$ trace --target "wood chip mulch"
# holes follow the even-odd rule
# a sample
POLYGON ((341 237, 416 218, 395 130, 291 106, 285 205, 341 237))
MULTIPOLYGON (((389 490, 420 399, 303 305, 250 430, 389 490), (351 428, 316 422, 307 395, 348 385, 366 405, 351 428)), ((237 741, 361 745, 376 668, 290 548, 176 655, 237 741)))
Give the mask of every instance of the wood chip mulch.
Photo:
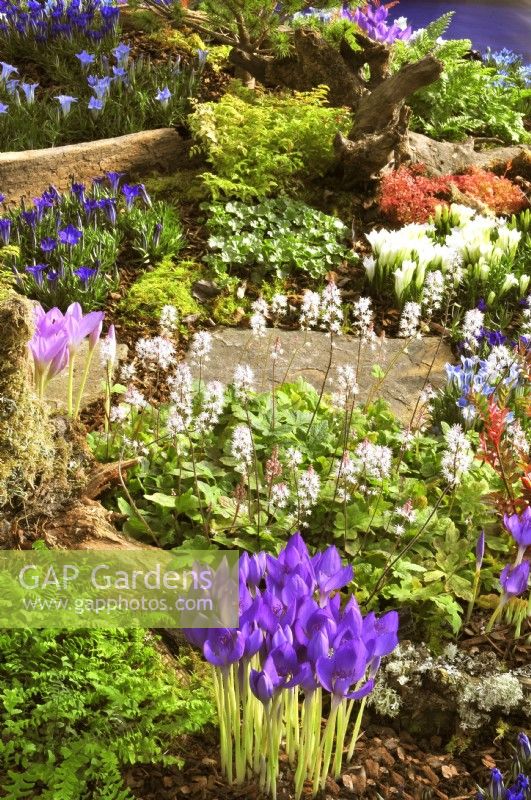
MULTIPOLYGON (((444 751, 441 739, 436 736, 427 741, 416 742, 407 732, 398 732, 389 727, 371 725, 360 739, 352 767, 348 765, 337 782, 330 778, 320 800, 353 800, 360 797, 369 800, 386 800, 390 798, 402 800, 468 800, 476 795, 477 785, 485 784, 488 778, 489 769, 497 765, 503 769, 507 763, 498 748, 490 745, 467 752, 466 757, 456 757, 444 751)), ((183 769, 150 765, 132 767, 125 775, 125 781, 137 800, 177 800, 188 797, 192 800, 266 800, 255 783, 229 787, 221 776, 215 731, 211 729, 200 736, 187 737, 180 755, 186 760, 183 769)), ((288 763, 283 763, 278 788, 278 800, 293 800, 290 770, 288 763)), ((302 797, 309 800, 311 791, 308 785, 302 797)))

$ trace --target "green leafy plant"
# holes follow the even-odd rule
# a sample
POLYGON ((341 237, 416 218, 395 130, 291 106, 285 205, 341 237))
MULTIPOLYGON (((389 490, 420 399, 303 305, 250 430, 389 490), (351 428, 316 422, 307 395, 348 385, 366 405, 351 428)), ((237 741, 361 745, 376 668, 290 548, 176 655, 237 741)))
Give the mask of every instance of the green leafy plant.
POLYGON ((430 25, 412 42, 397 42, 393 48, 393 68, 398 69, 406 63, 414 61, 432 51, 444 64, 446 69, 439 80, 415 93, 408 102, 413 111, 412 128, 435 138, 459 141, 471 136, 500 138, 503 142, 519 142, 528 140, 523 120, 522 101, 523 88, 507 80, 496 66, 490 66, 482 62, 465 58, 472 46, 470 40, 458 40, 438 41, 444 34, 451 20, 452 13, 445 15, 430 25))
POLYGON ((350 114, 345 110, 326 107, 327 89, 323 86, 311 92, 289 95, 253 93, 237 85, 216 103, 198 104, 189 120, 193 134, 213 168, 213 172, 204 173, 203 178, 214 199, 232 197, 244 200, 258 199, 294 189, 301 184, 302 178, 309 180, 324 174, 333 163, 333 138, 339 130, 346 134, 349 127, 350 114))
POLYGON ((232 201, 222 205, 210 205, 208 223, 210 254, 206 257, 207 262, 218 276, 235 271, 241 274, 249 274, 256 283, 260 283, 266 274, 272 273, 279 278, 302 271, 314 278, 320 278, 343 261, 353 261, 352 251, 347 250, 348 230, 341 220, 318 211, 300 202, 284 198, 265 200, 256 206, 232 201))
POLYGON ((0 792, 11 800, 39 797, 43 800, 133 800, 133 795, 123 782, 122 769, 137 763, 176 763, 178 758, 170 753, 178 734, 196 731, 212 719, 213 705, 205 675, 190 678, 188 686, 177 680, 142 630, 84 630, 73 631, 23 630, 3 631, 0 636, 0 708, 2 731, 0 742, 0 792))

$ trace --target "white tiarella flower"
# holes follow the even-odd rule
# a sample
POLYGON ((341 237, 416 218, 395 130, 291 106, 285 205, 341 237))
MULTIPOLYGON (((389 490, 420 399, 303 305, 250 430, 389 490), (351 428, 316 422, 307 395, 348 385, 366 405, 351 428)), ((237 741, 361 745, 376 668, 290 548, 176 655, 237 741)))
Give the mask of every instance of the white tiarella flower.
POLYGON ((183 417, 187 426, 191 423, 192 411, 193 396, 192 389, 193 381, 191 371, 187 364, 183 363, 179 363, 174 374, 168 378, 168 383, 172 390, 170 395, 176 411, 183 417))
POLYGON ((206 331, 199 331, 193 336, 190 351, 192 363, 196 364, 202 362, 208 361, 210 353, 212 349, 212 335, 206 331))
POLYGON ((99 345, 99 355, 102 366, 112 369, 115 363, 117 355, 117 349, 116 338, 113 336, 108 336, 100 340, 99 345))
POLYGON ((311 465, 307 470, 301 473, 298 478, 297 485, 298 502, 301 509, 306 515, 310 514, 311 509, 317 501, 320 489, 320 480, 319 476, 315 471, 311 465))
POLYGON ((521 367, 519 364, 514 352, 504 345, 495 345, 492 348, 486 360, 485 365, 486 377, 489 382, 493 383, 497 383, 509 378, 509 376, 516 378, 521 372, 521 367))
POLYGON ((161 336, 150 338, 140 338, 136 344, 136 354, 139 360, 148 368, 158 368, 164 371, 168 370, 175 361, 175 348, 172 342, 168 339, 161 336))
POLYGON ((289 447, 286 453, 286 462, 289 468, 293 469, 297 467, 302 463, 303 457, 301 452, 293 447, 289 447))
POLYGON ((333 400, 336 405, 342 408, 346 408, 352 402, 354 398, 359 392, 359 388, 356 379, 356 373, 354 368, 349 365, 341 365, 337 367, 337 379, 336 377, 337 390, 333 395, 333 400))
POLYGON ((526 305, 523 311, 522 319, 522 323, 520 329, 520 335, 527 336, 531 335, 531 295, 525 299, 526 305))
POLYGON ((253 446, 251 430, 247 425, 238 425, 233 432, 231 442, 231 455, 247 470, 252 463, 253 453, 253 446))
POLYGON ((507 434, 517 452, 526 456, 530 454, 530 443, 523 428, 518 420, 516 420, 507 426, 507 434))
POLYGON ((414 522, 416 517, 416 512, 413 506, 412 500, 410 499, 403 505, 395 509, 395 514, 401 517, 409 522, 414 522))
POLYGON ((181 413, 174 408, 170 410, 167 421, 167 430, 174 436, 181 434, 186 433, 189 421, 183 417, 181 413))
POLYGON ((255 377, 252 368, 248 365, 237 365, 234 372, 233 379, 233 384, 236 396, 240 399, 247 397, 250 392, 254 391, 254 383, 255 377))
POLYGON ((211 430, 219 421, 225 402, 225 387, 220 381, 212 381, 207 383, 203 392, 201 406, 201 410, 196 420, 196 428, 200 433, 205 433, 211 430))
POLYGON ((404 306, 400 320, 398 335, 401 338, 420 338, 421 336, 420 330, 421 316, 421 307, 418 303, 412 302, 407 302, 404 306))
POLYGON ((278 294, 273 295, 271 302, 271 315, 278 317, 285 316, 288 311, 288 299, 286 295, 281 294, 277 293, 278 294))
POLYGON ((290 495, 290 491, 288 486, 284 483, 276 483, 271 488, 271 501, 272 505, 279 509, 285 509, 289 501, 290 495))
POLYGON ((453 487, 457 486, 461 481, 463 477, 471 468, 474 458, 474 454, 470 443, 463 429, 460 425, 456 424, 451 427, 445 435, 446 445, 446 450, 442 457, 441 466, 441 471, 446 481, 453 487))
POLYGON ((282 349, 280 338, 277 337, 272 347, 271 352, 271 360, 276 361, 284 352, 283 347, 282 349))
POLYGON ((397 538, 400 538, 405 532, 405 527, 401 524, 396 524, 394 527, 395 536, 396 534, 397 538))
POLYGON ((482 331, 484 320, 484 313, 475 308, 466 312, 463 323, 462 332, 463 339, 467 348, 471 350, 475 349, 478 343, 478 339, 482 331))
POLYGON ((120 370, 120 380, 124 383, 128 383, 132 381, 136 375, 136 367, 132 362, 127 364, 123 364, 120 370))
POLYGON ((133 407, 139 409, 145 408, 148 404, 142 393, 133 386, 129 386, 124 396, 124 402, 133 407))
POLYGON ((267 302, 264 298, 260 297, 251 304, 251 309, 252 307, 253 312, 266 316, 269 314, 269 307, 267 302))
POLYGON ((440 309, 443 301, 445 290, 445 279, 443 274, 440 270, 436 270, 427 274, 424 284, 422 295, 422 305, 428 316, 432 315, 433 311, 440 309))
POLYGON ((368 440, 364 440, 363 442, 359 443, 354 452, 359 472, 363 473, 365 477, 369 477, 381 480, 389 477, 391 471, 393 454, 391 449, 387 446, 375 444, 368 440))
POLYGON ((113 406, 110 410, 109 419, 111 423, 121 423, 125 421, 129 416, 130 412, 130 407, 126 405, 121 404, 117 406, 113 406))
POLYGON ((302 330, 307 330, 317 325, 319 319, 320 313, 321 298, 319 293, 308 290, 306 290, 303 296, 301 307, 300 324, 302 330))
POLYGON ((254 312, 250 318, 250 325, 253 335, 259 338, 263 338, 266 334, 267 328, 267 323, 266 319, 264 315, 258 312, 254 312))
POLYGON ((351 498, 350 490, 355 486, 358 481, 358 467, 351 457, 347 450, 345 451, 336 468, 336 475, 338 490, 338 497, 341 502, 348 502, 351 498))
POLYGON ((373 319, 372 300, 368 297, 361 297, 355 301, 352 307, 352 316, 354 333, 364 341, 372 341, 375 337, 373 326, 373 319))
POLYGON ((160 327, 161 335, 167 338, 172 336, 177 328, 178 320, 178 313, 176 307, 172 305, 164 305, 161 310, 160 317, 160 327))
POLYGON ((320 310, 320 314, 322 322, 322 326, 331 334, 333 333, 337 335, 341 334, 341 326, 343 322, 343 312, 341 306, 341 293, 334 282, 330 281, 322 292, 320 310))

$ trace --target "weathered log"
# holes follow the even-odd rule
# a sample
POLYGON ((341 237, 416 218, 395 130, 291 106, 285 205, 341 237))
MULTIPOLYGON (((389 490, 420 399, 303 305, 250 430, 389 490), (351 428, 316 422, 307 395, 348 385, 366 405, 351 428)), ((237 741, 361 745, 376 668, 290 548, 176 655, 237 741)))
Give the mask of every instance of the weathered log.
POLYGON ((531 148, 527 145, 518 145, 475 151, 473 139, 463 143, 440 142, 418 133, 409 131, 403 153, 402 162, 411 163, 423 163, 429 175, 436 176, 465 171, 469 167, 474 167, 491 170, 499 174, 507 174, 511 177, 520 177, 527 181, 531 181, 531 148))

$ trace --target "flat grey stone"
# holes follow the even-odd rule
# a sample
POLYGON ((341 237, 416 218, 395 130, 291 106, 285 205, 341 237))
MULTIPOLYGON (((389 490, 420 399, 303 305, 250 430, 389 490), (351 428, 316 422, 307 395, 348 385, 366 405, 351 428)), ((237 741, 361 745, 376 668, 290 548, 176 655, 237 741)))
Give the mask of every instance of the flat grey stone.
MULTIPOLYGON (((236 364, 248 364, 254 370, 257 390, 266 390, 272 386, 272 362, 270 354, 277 337, 284 352, 275 361, 275 383, 292 382, 302 377, 320 391, 330 358, 330 339, 325 333, 268 329, 266 337, 257 340, 249 330, 219 327, 212 331, 213 345, 208 362, 203 365, 203 379, 231 383, 236 364)), ((406 339, 386 339, 383 346, 377 345, 373 351, 369 345, 362 344, 358 381, 360 392, 357 398, 364 403, 372 392, 374 400, 378 395, 384 398, 401 421, 408 423, 435 355, 434 364, 430 374, 429 383, 436 388, 445 382, 445 364, 453 359, 449 346, 434 336, 408 342, 406 353, 406 339), (391 367, 379 393, 374 396, 375 379, 370 373, 376 363, 385 371, 391 367)), ((336 368, 340 365, 352 365, 355 369, 358 357, 358 339, 351 336, 334 337, 333 360, 325 389, 328 393, 335 391, 336 368)))
MULTIPOLYGON (((81 408, 85 408, 93 402, 103 397, 105 392, 106 371, 101 362, 98 343, 94 352, 89 371, 81 405, 81 408)), ((45 399, 58 410, 67 408, 68 367, 49 382, 45 392, 45 399)), ((81 386, 88 348, 88 340, 84 340, 79 349, 74 364, 74 390, 73 395, 75 404, 81 386)), ((128 347, 124 344, 118 345, 117 356, 117 363, 126 359, 128 347)))

